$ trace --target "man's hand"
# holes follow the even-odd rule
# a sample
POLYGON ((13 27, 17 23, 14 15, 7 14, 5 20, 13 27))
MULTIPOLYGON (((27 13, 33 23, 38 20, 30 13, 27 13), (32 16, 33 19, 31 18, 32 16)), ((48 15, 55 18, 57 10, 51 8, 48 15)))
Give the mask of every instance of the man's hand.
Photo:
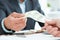
POLYGON ((25 15, 18 13, 15 12, 11 13, 6 19, 5 17, 4 24, 7 29, 10 29, 16 31, 23 30, 21 29, 25 28, 27 19, 26 20, 25 15))
POLYGON ((55 19, 48 21, 47 19, 43 28, 43 29, 47 30, 47 32, 54 36, 59 37, 60 37, 60 19, 55 19))

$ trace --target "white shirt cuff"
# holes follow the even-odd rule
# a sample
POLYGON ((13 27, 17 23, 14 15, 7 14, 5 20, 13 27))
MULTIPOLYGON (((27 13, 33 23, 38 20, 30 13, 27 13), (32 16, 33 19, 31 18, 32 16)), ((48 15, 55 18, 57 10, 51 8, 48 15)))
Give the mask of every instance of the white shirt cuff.
POLYGON ((8 31, 4 26, 4 18, 1 23, 2 27, 3 30, 8 33, 12 33, 12 31, 8 31))

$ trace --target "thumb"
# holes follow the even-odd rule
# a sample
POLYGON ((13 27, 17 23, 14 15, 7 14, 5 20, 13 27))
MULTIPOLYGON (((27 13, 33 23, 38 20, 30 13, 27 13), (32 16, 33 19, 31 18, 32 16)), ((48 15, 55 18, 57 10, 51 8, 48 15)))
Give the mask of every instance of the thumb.
POLYGON ((45 20, 45 23, 43 27, 42 28, 42 29, 46 29, 48 26, 49 25, 50 25, 52 20, 45 20))
POLYGON ((42 27, 42 30, 46 30, 46 27, 42 27))
POLYGON ((43 25, 42 29, 45 30, 48 25, 45 21, 44 27, 43 25))

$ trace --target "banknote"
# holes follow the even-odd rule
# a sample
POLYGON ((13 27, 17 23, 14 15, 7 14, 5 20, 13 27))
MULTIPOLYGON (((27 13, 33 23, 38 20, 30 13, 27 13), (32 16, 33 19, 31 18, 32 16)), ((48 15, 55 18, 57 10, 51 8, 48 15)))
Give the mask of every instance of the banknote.
POLYGON ((31 11, 25 13, 25 17, 27 17, 31 18, 36 21, 40 22, 45 23, 45 19, 46 19, 45 15, 44 15, 39 12, 35 10, 31 11))

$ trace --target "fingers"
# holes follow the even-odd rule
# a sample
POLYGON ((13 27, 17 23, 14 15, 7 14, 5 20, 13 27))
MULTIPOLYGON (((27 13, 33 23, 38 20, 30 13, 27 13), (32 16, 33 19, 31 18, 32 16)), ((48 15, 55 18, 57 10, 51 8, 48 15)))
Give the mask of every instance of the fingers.
POLYGON ((42 28, 42 30, 46 30, 46 29, 48 25, 46 22, 42 28))
POLYGON ((49 26, 45 29, 49 32, 47 33, 50 33, 50 31, 52 28, 52 26, 49 26))
POLYGON ((19 21, 21 24, 22 21, 26 21, 28 19, 26 18, 25 18, 23 14, 19 14, 15 12, 8 17, 8 18, 14 22, 16 22, 17 25, 19 21), (11 16, 12 15, 14 16, 11 16))
POLYGON ((57 31, 57 35, 56 33, 55 37, 60 37, 60 31, 57 31))
POLYGON ((14 12, 9 15, 11 16, 13 17, 16 18, 24 17, 26 15, 19 13, 14 12))
POLYGON ((56 27, 48 26, 46 29, 48 33, 54 36, 57 36, 57 38, 60 34, 58 32, 58 28, 56 27))
POLYGON ((55 31, 58 31, 58 28, 54 27, 56 28, 51 28, 48 32, 53 35, 54 35, 58 32, 55 31))
POLYGON ((52 27, 56 26, 56 20, 52 21, 54 20, 47 20, 46 19, 45 24, 43 28, 44 29, 48 28, 48 26, 54 26, 52 27))
POLYGON ((26 22, 27 20, 27 18, 23 17, 19 18, 16 18, 15 20, 17 24, 20 23, 26 22))
POLYGON ((54 20, 46 20, 46 23, 50 25, 55 25, 56 24, 56 20, 52 19, 54 20))
POLYGON ((45 21, 44 27, 43 25, 42 30, 46 30, 46 28, 47 28, 49 24, 48 25, 45 21))
POLYGON ((12 27, 11 28, 16 31, 23 30, 21 29, 25 28, 26 24, 26 18, 24 18, 18 19, 20 18, 16 19, 17 20, 13 21, 14 22, 12 27))
POLYGON ((5 23, 3 24, 5 24, 7 29, 10 29, 16 31, 22 30, 24 27, 25 29, 27 18, 24 18, 26 17, 22 14, 17 13, 13 13, 7 17, 5 23))
POLYGON ((57 21, 56 24, 59 29, 60 27, 60 19, 55 20, 57 21))
POLYGON ((60 29, 59 31, 60 27, 60 20, 58 19, 55 19, 51 20, 46 20, 45 24, 43 28, 43 29, 47 30, 48 33, 56 37, 60 37, 60 29))

